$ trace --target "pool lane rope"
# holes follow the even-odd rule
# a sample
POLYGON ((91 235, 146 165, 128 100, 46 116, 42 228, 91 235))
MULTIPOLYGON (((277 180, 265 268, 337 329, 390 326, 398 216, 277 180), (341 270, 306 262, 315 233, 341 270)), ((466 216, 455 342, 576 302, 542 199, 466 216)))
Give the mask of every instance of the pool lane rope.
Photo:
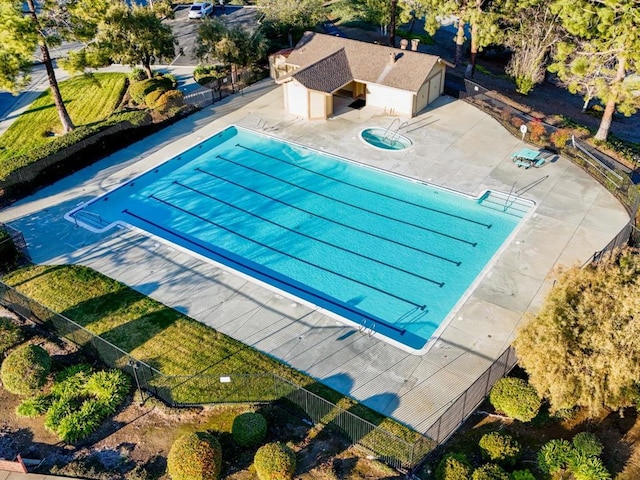
MULTIPOLYGON (((218 154, 217 158, 254 172, 268 177, 304 191, 359 210, 399 223, 400 223, 447 238, 476 247, 478 242, 472 242, 446 233, 431 229, 415 223, 393 217, 337 198, 313 190, 302 186, 254 168, 219 155, 218 154)), ((216 175, 198 167, 195 170, 210 175, 216 175)))
MULTIPOLYGON (((230 184, 254 194, 261 196, 271 201, 274 201, 285 206, 334 224, 362 233, 366 235, 386 241, 412 250, 422 254, 436 258, 455 265, 460 266, 462 262, 448 258, 390 238, 373 233, 368 231, 330 218, 286 202, 282 200, 265 194, 236 182, 210 172, 198 169, 195 169, 210 176, 216 179, 230 184)), ((186 188, 192 189, 196 192, 205 195, 205 193, 186 185, 176 181, 175 183, 186 188)))
MULTIPOLYGON (((190 243, 218 257, 226 260, 233 265, 238 265, 247 270, 254 272, 258 276, 267 277, 277 284, 285 285, 291 288, 295 291, 299 291, 309 296, 315 297, 323 302, 330 303, 344 310, 351 312, 358 317, 383 325, 388 328, 398 332, 403 335, 408 331, 404 328, 401 328, 380 319, 368 315, 363 311, 354 309, 344 302, 339 302, 328 296, 322 296, 317 294, 312 291, 306 290, 297 285, 287 282, 282 278, 278 278, 263 271, 253 268, 247 264, 243 264, 227 256, 220 252, 198 242, 187 238, 172 229, 165 227, 134 213, 127 209, 123 209, 122 213, 135 218, 156 228, 190 243)), ((336 275, 341 276, 356 283, 361 284, 404 302, 415 307, 421 311, 428 312, 426 303, 421 305, 388 292, 377 289, 357 280, 347 277, 335 272, 336 275)), ((317 266, 317 267, 330 273, 335 273, 330 270, 317 266)), ((296 257, 290 257, 298 260, 296 257)), ((287 256, 291 255, 283 254, 287 256)))
POLYGON ((235 146, 272 159, 277 161, 306 171, 330 180, 339 183, 364 191, 406 204, 411 205, 426 210, 452 217, 484 227, 488 229, 492 227, 492 224, 488 224, 452 213, 436 209, 407 200, 406 200, 365 187, 336 178, 303 166, 299 165, 269 154, 243 145, 238 143, 235 146))

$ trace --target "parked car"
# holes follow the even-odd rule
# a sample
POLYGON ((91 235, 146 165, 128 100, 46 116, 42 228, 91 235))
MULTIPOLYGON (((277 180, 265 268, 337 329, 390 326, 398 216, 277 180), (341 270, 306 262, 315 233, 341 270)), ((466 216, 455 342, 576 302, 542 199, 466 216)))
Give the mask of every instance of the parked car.
POLYGON ((190 8, 188 15, 188 19, 197 19, 204 18, 213 14, 213 4, 208 2, 194 2, 190 8))

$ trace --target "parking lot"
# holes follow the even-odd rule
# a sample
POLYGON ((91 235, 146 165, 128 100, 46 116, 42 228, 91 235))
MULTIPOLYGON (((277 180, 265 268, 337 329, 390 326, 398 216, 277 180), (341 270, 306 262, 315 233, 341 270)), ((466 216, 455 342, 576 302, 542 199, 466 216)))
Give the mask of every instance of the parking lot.
MULTIPOLYGON (((202 20, 188 18, 189 5, 182 5, 175 9, 175 18, 165 20, 166 24, 170 25, 175 36, 179 43, 178 47, 182 53, 177 56, 171 64, 178 66, 194 66, 201 62, 195 57, 196 43, 196 38, 198 26, 202 24, 202 20)), ((224 13, 218 3, 215 3, 213 15, 221 20, 228 26, 241 26, 250 31, 254 31, 257 26, 257 22, 259 15, 258 8, 251 6, 225 5, 224 13)))

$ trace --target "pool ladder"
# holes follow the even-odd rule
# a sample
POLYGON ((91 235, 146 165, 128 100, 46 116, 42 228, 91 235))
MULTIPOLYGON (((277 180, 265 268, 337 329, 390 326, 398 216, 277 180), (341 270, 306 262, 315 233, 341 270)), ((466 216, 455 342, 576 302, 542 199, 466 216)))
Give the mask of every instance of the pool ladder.
POLYGON ((382 139, 383 142, 391 145, 395 139, 401 136, 399 132, 402 128, 408 128, 409 124, 407 121, 400 123, 400 119, 396 117, 391 123, 385 130, 385 133, 382 139), (393 131, 392 128, 396 121, 399 123, 398 127, 393 131))
POLYGON ((364 320, 362 324, 358 327, 358 331, 363 334, 369 336, 367 337, 371 337, 374 335, 375 331, 372 327, 367 327, 367 320, 364 320))

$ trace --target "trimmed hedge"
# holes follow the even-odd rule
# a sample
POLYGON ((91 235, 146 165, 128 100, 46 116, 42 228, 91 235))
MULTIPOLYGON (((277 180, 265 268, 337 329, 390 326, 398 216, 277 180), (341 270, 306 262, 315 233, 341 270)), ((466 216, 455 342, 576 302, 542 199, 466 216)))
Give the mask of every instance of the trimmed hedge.
POLYGON ((4 354, 5 352, 22 341, 24 337, 22 330, 9 318, 4 317, 0 317, 0 359, 4 354))
POLYGON ((162 76, 158 76, 153 78, 132 83, 129 89, 129 94, 135 103, 141 105, 145 104, 145 99, 148 94, 156 90, 166 91, 174 88, 174 83, 172 78, 162 76))
POLYGON ((169 111, 167 110, 178 108, 184 105, 184 97, 183 93, 177 90, 170 90, 163 93, 159 98, 156 104, 157 108, 164 112, 169 111))
POLYGON ((443 457, 438 464, 436 471, 436 480, 469 480, 472 472, 472 468, 466 456, 460 453, 451 453, 443 457))
POLYGON ((489 463, 481 466, 474 471, 471 477, 471 480, 510 480, 509 475, 503 468, 496 464, 489 463))
POLYGON ((482 436, 479 442, 481 453, 484 458, 502 465, 510 466, 514 466, 521 453, 521 446, 514 438, 509 435, 496 432, 491 432, 482 436))
POLYGON ((507 377, 499 379, 490 391, 489 399, 494 408, 508 416, 523 422, 528 422, 535 418, 539 411, 542 403, 535 389, 525 381, 518 378, 507 377))
POLYGON ((9 354, 2 364, 0 375, 4 386, 6 390, 12 393, 20 395, 29 395, 39 390, 45 383, 51 367, 51 360, 48 352, 39 346, 30 344, 20 347, 9 354))
POLYGON ((266 436, 267 430, 267 423, 265 418, 261 414, 254 412, 247 412, 237 416, 233 421, 232 430, 233 440, 239 445, 243 447, 249 447, 259 445, 263 441, 266 436))
POLYGON ((168 455, 167 464, 167 470, 172 480, 217 480, 220 474, 222 458, 221 446, 218 440, 213 436, 204 432, 196 432, 181 436, 174 442, 168 455))
POLYGON ((261 480, 292 480, 296 466, 296 456, 292 449, 283 443, 275 442, 269 443, 259 448, 254 457, 254 464, 258 478, 261 480))
POLYGON ((151 92, 145 96, 144 103, 150 108, 154 108, 158 106, 159 104, 158 99, 165 93, 163 90, 159 89, 151 92))

